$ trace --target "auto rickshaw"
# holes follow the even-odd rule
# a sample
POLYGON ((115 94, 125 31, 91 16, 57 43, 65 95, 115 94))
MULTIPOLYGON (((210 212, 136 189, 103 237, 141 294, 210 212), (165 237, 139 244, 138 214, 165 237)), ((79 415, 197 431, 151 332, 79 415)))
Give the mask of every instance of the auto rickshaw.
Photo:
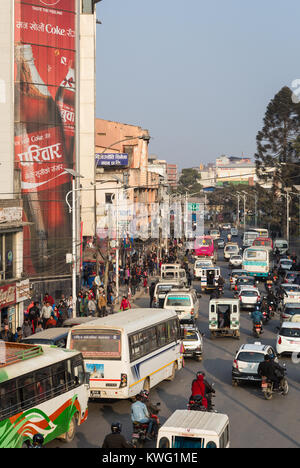
POLYGON ((209 322, 210 338, 213 339, 216 337, 225 337, 230 336, 240 340, 240 304, 238 299, 226 298, 222 298, 220 299, 214 299, 210 300, 209 307, 209 322))

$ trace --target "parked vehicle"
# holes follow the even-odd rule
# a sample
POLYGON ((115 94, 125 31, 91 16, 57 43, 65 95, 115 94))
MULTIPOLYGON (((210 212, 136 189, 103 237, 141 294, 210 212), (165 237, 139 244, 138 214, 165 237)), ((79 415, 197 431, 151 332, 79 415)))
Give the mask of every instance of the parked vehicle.
POLYGON ((211 339, 218 337, 232 336, 238 339, 240 338, 240 305, 239 300, 235 299, 227 298, 223 298, 221 299, 214 299, 210 300, 209 307, 209 325, 210 335, 211 339))
POLYGON ((186 410, 176 410, 159 430, 157 440, 157 448, 167 449, 171 448, 182 449, 188 448, 192 449, 213 448, 230 448, 230 442, 229 419, 227 415, 214 413, 202 412, 197 412, 186 410))
POLYGON ((265 355, 268 355, 278 363, 275 350, 269 345, 265 345, 260 342, 256 342, 253 344, 245 344, 240 347, 236 354, 233 362, 232 373, 232 385, 236 386, 243 382, 261 382, 261 378, 258 374, 258 367, 260 363, 264 361, 265 355))

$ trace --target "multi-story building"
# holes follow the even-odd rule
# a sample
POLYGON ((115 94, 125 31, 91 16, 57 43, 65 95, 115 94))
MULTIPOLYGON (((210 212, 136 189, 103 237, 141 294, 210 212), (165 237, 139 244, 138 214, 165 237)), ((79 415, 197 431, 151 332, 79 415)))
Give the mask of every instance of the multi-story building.
POLYGON ((178 184, 178 178, 179 180, 178 171, 178 165, 176 164, 167 164, 167 181, 170 186, 176 188, 178 184))

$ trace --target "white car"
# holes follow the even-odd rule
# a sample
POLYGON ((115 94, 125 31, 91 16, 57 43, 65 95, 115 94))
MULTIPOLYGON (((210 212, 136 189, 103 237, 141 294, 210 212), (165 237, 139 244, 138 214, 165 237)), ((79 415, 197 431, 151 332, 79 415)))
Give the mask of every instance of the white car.
POLYGON ((243 260, 242 256, 240 255, 232 255, 229 260, 229 266, 233 268, 237 268, 242 266, 243 260))
POLYGON ((220 231, 217 229, 212 229, 209 231, 209 235, 214 239, 216 239, 220 238, 220 231))
POLYGON ((245 344, 240 347, 236 354, 235 358, 233 362, 232 373, 232 385, 237 386, 241 381, 250 382, 261 382, 261 378, 258 374, 258 367, 260 363, 264 361, 265 355, 268 355, 277 362, 278 360, 276 356, 275 350, 269 345, 264 345, 260 342, 256 342, 253 344, 245 344))
POLYGON ((237 243, 228 243, 225 245, 224 252, 224 258, 228 261, 231 256, 232 255, 237 255, 240 253, 240 249, 237 243))
POLYGON ((247 272, 245 270, 241 269, 233 269, 231 273, 230 280, 230 289, 234 289, 236 282, 238 278, 243 276, 247 276, 247 272))
POLYGON ((248 286, 242 286, 240 289, 239 293, 240 307, 242 309, 254 309, 255 305, 260 301, 260 293, 258 289, 254 287, 248 286))
POLYGON ((284 290, 283 303, 283 304, 292 303, 300 303, 300 285, 289 283, 283 283, 285 284, 281 284, 281 288, 284 290))
POLYGON ((285 353, 300 353, 300 323, 294 322, 283 322, 277 336, 276 349, 278 355, 281 355, 285 353))
POLYGON ((283 258, 279 260, 279 268, 281 268, 285 270, 291 270, 291 269, 293 265, 293 261, 291 259, 287 258, 283 258))
POLYGON ((236 228, 231 228, 231 235, 234 237, 238 236, 238 229, 236 228))

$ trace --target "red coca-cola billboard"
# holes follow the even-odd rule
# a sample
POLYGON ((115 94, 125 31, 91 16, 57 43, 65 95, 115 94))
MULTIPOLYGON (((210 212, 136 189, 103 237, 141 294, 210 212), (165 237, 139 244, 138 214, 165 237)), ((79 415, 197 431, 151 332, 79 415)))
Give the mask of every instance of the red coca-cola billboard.
POLYGON ((75 8, 76 0, 31 0, 29 1, 15 1, 15 163, 21 170, 25 217, 31 224, 24 232, 24 269, 27 273, 43 275, 66 273, 65 254, 70 251, 71 237, 71 222, 65 199, 67 193, 71 188, 70 175, 66 172, 67 168, 75 169, 75 101, 76 94, 75 79, 76 52, 75 47, 75 8))

